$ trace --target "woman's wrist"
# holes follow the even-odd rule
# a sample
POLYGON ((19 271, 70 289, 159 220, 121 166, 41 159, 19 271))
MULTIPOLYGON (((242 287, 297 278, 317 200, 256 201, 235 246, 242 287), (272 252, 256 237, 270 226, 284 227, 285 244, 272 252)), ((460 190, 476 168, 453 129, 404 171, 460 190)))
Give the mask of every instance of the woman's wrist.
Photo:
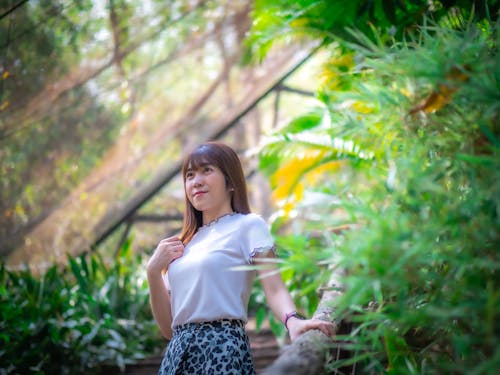
POLYGON ((159 265, 153 264, 148 264, 146 270, 148 278, 149 277, 163 276, 162 275, 165 269, 165 271, 166 271, 165 267, 159 265))
POLYGON ((285 326, 286 329, 289 330, 288 325, 289 320, 292 319, 297 319, 302 320, 306 319, 306 318, 294 310, 290 312, 285 314, 283 322, 285 326))

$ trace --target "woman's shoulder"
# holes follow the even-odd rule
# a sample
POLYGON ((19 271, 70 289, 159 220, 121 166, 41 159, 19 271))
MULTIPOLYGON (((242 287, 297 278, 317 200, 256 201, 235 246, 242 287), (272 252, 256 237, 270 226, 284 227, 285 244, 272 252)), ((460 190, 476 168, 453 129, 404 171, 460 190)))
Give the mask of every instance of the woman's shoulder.
POLYGON ((239 215, 240 217, 240 221, 241 225, 247 228, 259 228, 266 229, 269 227, 267 222, 266 221, 261 215, 254 213, 246 213, 248 214, 243 214, 239 215))

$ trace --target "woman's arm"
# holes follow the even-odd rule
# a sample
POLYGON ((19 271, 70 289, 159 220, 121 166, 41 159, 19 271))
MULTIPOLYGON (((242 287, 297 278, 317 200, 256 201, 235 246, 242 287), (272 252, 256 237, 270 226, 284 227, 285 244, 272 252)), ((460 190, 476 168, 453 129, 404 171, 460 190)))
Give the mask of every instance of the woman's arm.
MULTIPOLYGON (((284 283, 277 267, 270 263, 260 261, 258 256, 253 260, 257 264, 266 266, 259 270, 259 275, 263 289, 270 307, 274 314, 281 322, 285 323, 286 315, 296 310, 295 304, 284 283)), ((332 336, 334 332, 332 323, 316 319, 309 319, 303 320, 295 316, 290 316, 286 323, 290 338, 293 341, 302 334, 311 329, 318 329, 328 336, 332 336)))
POLYGON ((162 334, 166 339, 170 339, 172 336, 172 331, 171 327, 172 321, 172 317, 170 301, 170 297, 164 281, 161 274, 150 273, 148 269, 147 277, 148 275, 148 279, 150 294, 150 303, 153 315, 154 318, 162 334))
POLYGON ((176 236, 161 240, 147 264, 147 275, 150 293, 150 304, 154 318, 161 332, 165 338, 170 339, 172 335, 172 331, 171 327, 172 321, 172 316, 170 298, 167 288, 163 279, 163 275, 167 270, 170 263, 174 260, 182 256, 184 249, 182 242, 176 236))

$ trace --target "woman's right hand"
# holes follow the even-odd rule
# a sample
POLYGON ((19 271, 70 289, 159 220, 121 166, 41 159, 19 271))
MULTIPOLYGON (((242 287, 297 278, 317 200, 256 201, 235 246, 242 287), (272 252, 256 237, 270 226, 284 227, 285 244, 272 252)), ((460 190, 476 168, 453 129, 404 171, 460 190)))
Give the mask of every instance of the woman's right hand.
POLYGON ((149 260, 147 265, 147 269, 148 273, 153 274, 160 273, 165 270, 166 271, 170 263, 176 259, 182 256, 184 251, 184 245, 177 236, 173 236, 162 240, 159 243, 153 254, 149 260))

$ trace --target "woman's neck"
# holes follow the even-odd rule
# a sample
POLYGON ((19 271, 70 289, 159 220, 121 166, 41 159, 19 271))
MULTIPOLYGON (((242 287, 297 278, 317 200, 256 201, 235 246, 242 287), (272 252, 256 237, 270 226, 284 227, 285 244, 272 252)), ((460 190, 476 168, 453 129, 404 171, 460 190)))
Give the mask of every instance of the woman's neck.
POLYGON ((207 212, 203 212, 202 216, 203 224, 204 225, 206 225, 221 218, 222 217, 228 215, 235 213, 234 212, 230 206, 229 208, 228 208, 211 213, 207 212))

